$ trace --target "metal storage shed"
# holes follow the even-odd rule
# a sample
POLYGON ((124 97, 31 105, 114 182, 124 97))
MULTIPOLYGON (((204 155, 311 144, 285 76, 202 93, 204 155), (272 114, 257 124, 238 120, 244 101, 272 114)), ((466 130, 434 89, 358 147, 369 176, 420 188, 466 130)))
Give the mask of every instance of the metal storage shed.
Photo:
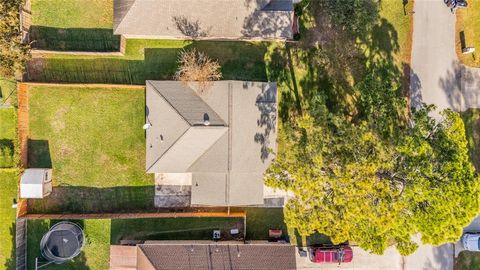
POLYGON ((20 186, 20 198, 43 198, 49 195, 52 191, 52 169, 42 169, 36 168, 34 169, 26 169, 21 177, 20 186))

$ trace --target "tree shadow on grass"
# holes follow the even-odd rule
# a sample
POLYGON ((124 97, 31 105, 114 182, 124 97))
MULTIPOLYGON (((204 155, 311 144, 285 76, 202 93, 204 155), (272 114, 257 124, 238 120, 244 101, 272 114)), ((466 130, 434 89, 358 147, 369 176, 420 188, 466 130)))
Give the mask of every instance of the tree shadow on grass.
POLYGON ((14 166, 14 145, 13 140, 7 139, 0 139, 0 168, 9 168, 14 166))
POLYGON ((304 27, 303 38, 299 43, 287 45, 283 48, 274 50, 267 65, 267 72, 271 80, 276 80, 279 84, 284 86, 281 94, 279 115, 284 122, 293 116, 302 113, 301 107, 313 115, 326 108, 319 107, 325 105, 329 112, 336 114, 342 114, 355 122, 362 114, 362 95, 372 93, 364 93, 358 88, 359 84, 371 83, 365 76, 374 73, 378 78, 372 81, 391 81, 392 95, 397 95, 403 80, 402 71, 395 59, 400 50, 397 31, 391 23, 378 15, 378 2, 369 0, 365 5, 350 11, 356 13, 349 16, 348 10, 341 9, 321 1, 304 1, 303 14, 299 21, 304 23, 313 22, 310 27, 304 27), (376 7, 370 11, 358 10, 376 7), (350 20, 345 18, 350 16, 355 17, 350 20))
MULTIPOLYGON (((16 230, 15 223, 12 223, 9 229, 10 233, 10 239, 12 246, 11 252, 9 257, 8 258, 5 262, 4 266, 6 270, 12 270, 16 269, 16 254, 15 250, 16 244, 15 238, 16 236, 16 230)), ((8 239, 4 239, 4 241, 9 241, 8 239)))
POLYGON ((470 109, 466 111, 461 113, 462 118, 464 122, 469 151, 469 156, 477 171, 480 171, 480 110, 470 109))
POLYGON ((33 25, 30 29, 29 33, 33 48, 46 50, 69 51, 82 51, 105 52, 116 52, 120 50, 120 35, 113 35, 113 29, 95 28, 57 28, 33 25))

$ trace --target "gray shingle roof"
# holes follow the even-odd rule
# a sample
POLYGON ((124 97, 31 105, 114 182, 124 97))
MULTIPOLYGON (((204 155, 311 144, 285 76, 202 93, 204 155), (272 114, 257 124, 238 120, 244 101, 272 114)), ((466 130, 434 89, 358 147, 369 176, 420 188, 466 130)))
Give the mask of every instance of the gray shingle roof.
POLYGON ((292 39, 293 9, 292 0, 169 0, 114 0, 114 33, 134 37, 178 38, 183 39, 191 38, 198 39, 292 39))
POLYGON ((147 119, 152 125, 146 132, 147 151, 146 168, 149 173, 192 173, 192 194, 191 203, 195 205, 254 205, 263 203, 263 174, 274 158, 272 151, 276 151, 276 119, 277 115, 276 92, 276 83, 229 81, 215 81, 209 90, 199 96, 193 89, 196 84, 185 85, 180 82, 170 81, 147 81, 146 97, 147 109, 147 119), (197 120, 188 121, 184 118, 196 119, 196 115, 202 115, 206 109, 212 117, 211 121, 220 125, 214 126, 195 125, 197 120), (185 106, 183 100, 190 105, 185 106), (195 94, 196 98, 190 97, 195 94))
POLYGON ((227 244, 218 243, 214 244, 151 244, 139 245, 139 256, 145 256, 156 270, 176 269, 179 270, 193 269, 200 270, 205 269, 228 270, 291 270, 296 269, 295 247, 287 244, 265 244, 261 245, 257 244, 227 244))

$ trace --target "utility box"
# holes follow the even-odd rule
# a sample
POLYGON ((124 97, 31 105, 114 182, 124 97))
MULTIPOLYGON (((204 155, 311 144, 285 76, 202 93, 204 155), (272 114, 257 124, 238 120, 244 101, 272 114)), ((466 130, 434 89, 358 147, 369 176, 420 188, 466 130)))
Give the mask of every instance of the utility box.
POLYGON ((28 199, 35 198, 41 199, 49 195, 52 191, 52 169, 36 168, 30 168, 25 170, 21 177, 20 186, 20 197, 28 199))

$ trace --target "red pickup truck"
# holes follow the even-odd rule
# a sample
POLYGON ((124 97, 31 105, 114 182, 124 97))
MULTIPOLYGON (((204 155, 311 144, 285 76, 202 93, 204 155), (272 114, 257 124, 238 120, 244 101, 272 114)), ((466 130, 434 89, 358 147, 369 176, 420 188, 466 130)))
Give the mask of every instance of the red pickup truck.
POLYGON ((332 247, 312 248, 310 254, 312 263, 338 263, 338 264, 351 262, 353 258, 353 252, 350 246, 338 246, 336 247, 332 247))

